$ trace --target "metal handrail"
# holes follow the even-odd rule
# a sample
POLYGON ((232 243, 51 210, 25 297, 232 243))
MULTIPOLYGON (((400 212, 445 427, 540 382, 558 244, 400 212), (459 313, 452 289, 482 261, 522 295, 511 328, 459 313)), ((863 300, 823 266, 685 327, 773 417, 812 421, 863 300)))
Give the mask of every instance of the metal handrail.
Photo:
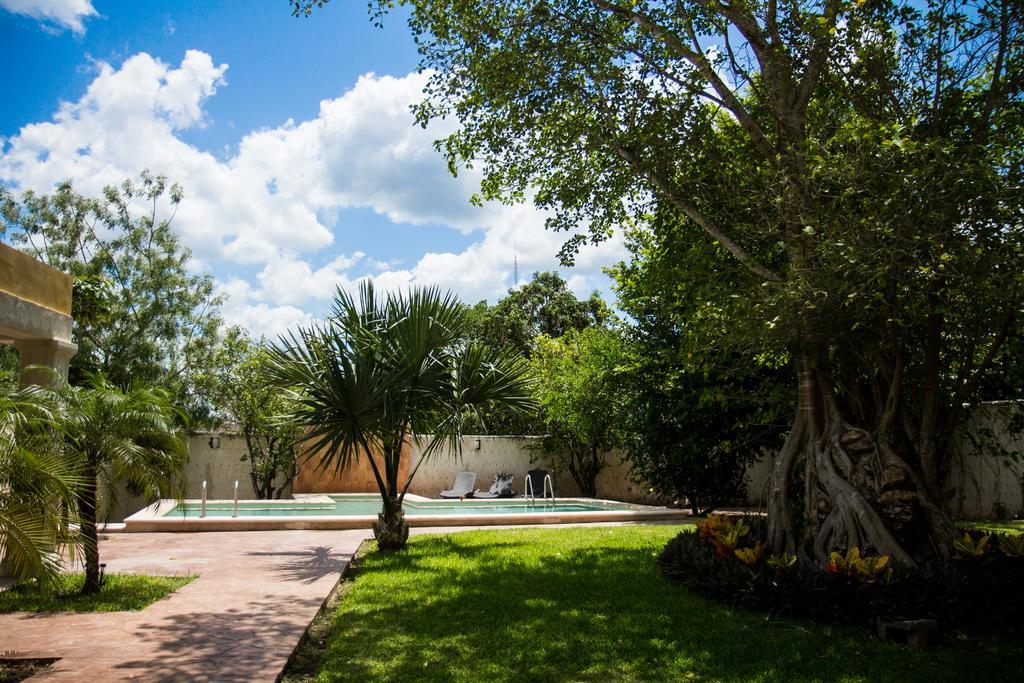
POLYGON ((547 498, 547 493, 550 486, 551 499, 552 503, 555 503, 555 497, 553 483, 553 477, 548 473, 545 477, 543 485, 542 498, 545 499, 547 498))
POLYGON ((204 518, 206 515, 207 487, 207 482, 205 479, 202 483, 201 504, 200 514, 200 518, 204 518))
POLYGON ((535 495, 530 476, 527 474, 525 478, 524 489, 524 498, 532 501, 535 500, 535 495))
POLYGON ((232 517, 237 518, 238 514, 238 497, 239 481, 235 479, 234 486, 234 496, 233 513, 232 517))

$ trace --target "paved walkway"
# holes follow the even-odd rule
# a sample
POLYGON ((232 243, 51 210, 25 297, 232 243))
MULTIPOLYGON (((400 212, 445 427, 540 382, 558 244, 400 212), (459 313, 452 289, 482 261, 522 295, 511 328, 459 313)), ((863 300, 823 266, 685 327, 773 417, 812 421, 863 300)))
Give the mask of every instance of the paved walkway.
POLYGON ((273 681, 362 540, 370 535, 369 529, 348 531, 282 531, 174 534, 112 534, 101 542, 101 557, 110 572, 137 572, 167 575, 198 574, 198 578, 167 598, 140 612, 89 614, 0 614, 0 652, 16 651, 42 657, 62 658, 40 678, 101 682, 130 679, 152 681, 215 680, 273 681))

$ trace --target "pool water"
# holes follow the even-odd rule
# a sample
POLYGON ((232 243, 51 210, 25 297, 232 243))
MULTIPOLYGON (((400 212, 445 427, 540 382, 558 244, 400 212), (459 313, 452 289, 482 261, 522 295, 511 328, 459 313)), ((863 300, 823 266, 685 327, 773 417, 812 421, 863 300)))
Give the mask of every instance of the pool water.
MULTIPOLYGON (((407 515, 518 514, 564 512, 581 512, 630 510, 630 506, 608 503, 568 501, 551 503, 539 501, 533 502, 522 499, 505 499, 494 502, 474 501, 405 501, 404 506, 407 515)), ((238 501, 238 517, 336 516, 359 516, 376 515, 381 509, 381 498, 375 495, 361 496, 330 496, 333 504, 299 500, 289 501, 238 501)), ((206 517, 232 517, 234 508, 233 502, 207 502, 206 517)), ((194 503, 184 504, 179 503, 163 517, 200 517, 200 506, 194 503)))

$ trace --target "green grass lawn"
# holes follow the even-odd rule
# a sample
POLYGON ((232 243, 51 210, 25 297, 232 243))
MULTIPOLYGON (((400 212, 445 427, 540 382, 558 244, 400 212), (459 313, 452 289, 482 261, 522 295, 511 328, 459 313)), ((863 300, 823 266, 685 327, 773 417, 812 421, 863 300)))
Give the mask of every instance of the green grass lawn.
POLYGON ((968 527, 988 532, 1005 533, 1017 535, 1024 533, 1024 520, 1008 520, 1004 521, 980 520, 979 521, 961 522, 958 524, 962 527, 968 527))
POLYGON ((0 613, 21 612, 93 612, 138 611, 165 597, 193 580, 195 576, 173 577, 127 574, 107 574, 100 593, 84 596, 78 593, 84 582, 84 574, 79 572, 64 575, 62 587, 48 593, 42 593, 33 585, 17 586, 0 592, 0 613))
POLYGON ((811 681, 1019 680, 1024 642, 956 640, 938 649, 921 651, 877 641, 864 629, 840 628, 729 609, 661 579, 654 559, 664 543, 680 529, 671 525, 480 531, 413 538, 407 551, 389 555, 370 552, 333 611, 311 635, 286 680, 303 680, 309 673, 320 680, 545 681, 811 681))

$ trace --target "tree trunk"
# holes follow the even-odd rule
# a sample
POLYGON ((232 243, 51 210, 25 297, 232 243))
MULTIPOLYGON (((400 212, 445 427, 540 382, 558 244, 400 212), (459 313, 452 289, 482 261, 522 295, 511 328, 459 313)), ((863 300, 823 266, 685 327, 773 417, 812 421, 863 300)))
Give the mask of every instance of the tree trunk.
POLYGON ((374 534, 379 549, 384 551, 401 549, 405 547, 409 534, 409 525, 405 520, 404 511, 398 496, 384 495, 382 510, 378 515, 378 520, 374 525, 374 534))
POLYGON ((246 442, 250 467, 250 478, 254 494, 259 500, 268 500, 274 498, 274 482, 276 478, 276 472, 272 472, 269 481, 266 477, 265 463, 273 458, 273 441, 269 439, 266 449, 262 443, 260 434, 247 427, 243 431, 246 442))
POLYGON ((274 495, 274 499, 281 499, 285 491, 296 476, 296 466, 294 461, 292 461, 288 468, 287 472, 283 481, 280 486, 276 488, 274 495))
POLYGON ((573 451, 569 459, 568 468, 570 474, 580 490, 581 496, 591 498, 597 498, 596 478, 603 466, 598 446, 587 446, 573 451))
POLYGON ((769 542, 773 551, 799 555, 805 561, 825 565, 831 552, 857 547, 863 554, 888 554, 897 565, 912 567, 921 559, 944 555, 951 538, 952 526, 947 516, 932 502, 920 473, 900 457, 891 443, 862 426, 851 424, 845 417, 831 380, 813 354, 803 353, 798 360, 798 405, 792 429, 775 463, 769 494, 769 542))
POLYGON ((698 517, 701 516, 701 511, 699 506, 698 499, 694 496, 685 496, 691 507, 691 512, 694 517, 698 517))
POLYGON ((99 592, 101 587, 99 571, 99 557, 97 523, 97 490, 98 468, 90 459, 84 469, 84 484, 82 488, 80 500, 80 521, 84 547, 83 552, 85 575, 85 579, 82 590, 82 594, 93 594, 99 592))

